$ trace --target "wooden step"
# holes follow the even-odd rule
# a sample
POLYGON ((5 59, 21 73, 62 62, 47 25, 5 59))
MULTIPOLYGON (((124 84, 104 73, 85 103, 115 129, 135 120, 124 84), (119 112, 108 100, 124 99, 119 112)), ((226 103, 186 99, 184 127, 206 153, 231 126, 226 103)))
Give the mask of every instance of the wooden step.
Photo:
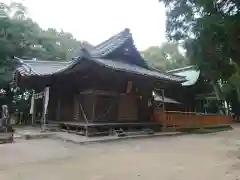
POLYGON ((146 130, 142 130, 130 131, 123 131, 123 132, 118 134, 118 136, 132 136, 143 135, 150 134, 154 134, 154 131, 151 129, 144 129, 146 130))
POLYGON ((44 130, 51 131, 59 131, 60 130, 60 126, 57 124, 45 124, 44 126, 44 130))

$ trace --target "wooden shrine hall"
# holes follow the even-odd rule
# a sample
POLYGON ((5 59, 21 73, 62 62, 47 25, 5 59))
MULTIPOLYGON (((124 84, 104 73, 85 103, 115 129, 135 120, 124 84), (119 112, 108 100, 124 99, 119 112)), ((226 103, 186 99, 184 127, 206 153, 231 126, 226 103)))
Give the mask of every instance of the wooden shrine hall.
POLYGON ((149 66, 134 45, 133 39, 129 29, 126 29, 107 40, 92 48, 82 46, 78 56, 69 61, 63 61, 26 60, 19 58, 14 58, 18 61, 18 65, 14 74, 14 81, 17 86, 35 90, 35 93, 39 93, 48 87, 48 92, 46 114, 44 124, 55 123, 60 125, 62 129, 77 131, 77 133, 89 136, 92 134, 108 134, 133 129, 148 129, 152 130, 155 123, 152 117, 154 105, 153 97, 152 93, 155 88, 162 89, 173 85, 180 84, 185 81, 184 77, 179 76, 164 72, 160 72, 149 66))

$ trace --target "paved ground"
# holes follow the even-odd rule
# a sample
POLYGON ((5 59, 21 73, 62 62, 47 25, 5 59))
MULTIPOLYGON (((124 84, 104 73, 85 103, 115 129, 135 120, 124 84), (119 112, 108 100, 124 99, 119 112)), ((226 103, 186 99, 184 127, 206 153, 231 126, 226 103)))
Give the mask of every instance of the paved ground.
POLYGON ((10 144, 0 145, 0 180, 67 180, 130 180, 176 180, 180 179, 187 180, 233 180, 240 179, 240 127, 236 127, 233 131, 222 132, 214 134, 188 135, 173 137, 160 137, 145 139, 138 139, 87 145, 79 145, 51 140, 19 140, 14 144, 10 144))

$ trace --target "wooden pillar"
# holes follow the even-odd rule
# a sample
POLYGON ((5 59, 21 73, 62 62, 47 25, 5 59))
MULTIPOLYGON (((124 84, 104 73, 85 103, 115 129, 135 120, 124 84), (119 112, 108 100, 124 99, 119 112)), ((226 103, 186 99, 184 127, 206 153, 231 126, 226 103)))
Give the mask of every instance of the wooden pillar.
POLYGON ((95 119, 95 114, 96 100, 96 95, 97 94, 93 93, 91 98, 92 100, 92 117, 91 118, 93 122, 95 119))
POLYGON ((56 120, 59 121, 60 121, 61 115, 61 100, 62 99, 58 98, 57 103, 57 107, 56 114, 57 112, 56 116, 56 120))
POLYGON ((45 107, 45 94, 42 99, 43 103, 42 105, 43 109, 42 112, 42 116, 41 125, 44 131, 46 119, 45 110, 44 111, 45 107))
MULTIPOLYGON (((34 102, 32 114, 32 125, 36 124, 36 103, 34 102)), ((35 102, 35 99, 34 100, 35 102)))
POLYGON ((164 121, 163 127, 163 131, 166 131, 167 127, 167 122, 166 124, 167 118, 166 120, 167 117, 165 115, 165 101, 164 103, 165 99, 164 89, 161 90, 162 94, 162 101, 163 105, 162 103, 162 109, 164 121))
POLYGON ((162 94, 163 108, 163 112, 165 112, 165 96, 164 89, 162 89, 162 94))
POLYGON ((96 112, 95 114, 96 102, 96 93, 94 90, 93 92, 89 94, 86 96, 87 100, 87 102, 83 105, 85 105, 84 110, 85 108, 86 115, 89 122, 93 122, 95 120, 96 112))
POLYGON ((49 87, 45 87, 44 91, 43 102, 43 127, 44 129, 47 121, 46 115, 47 115, 48 106, 50 97, 49 87))
POLYGON ((74 95, 74 103, 73 101, 74 105, 74 112, 73 116, 75 121, 79 121, 80 116, 79 118, 80 114, 80 107, 79 96, 78 95, 74 95))

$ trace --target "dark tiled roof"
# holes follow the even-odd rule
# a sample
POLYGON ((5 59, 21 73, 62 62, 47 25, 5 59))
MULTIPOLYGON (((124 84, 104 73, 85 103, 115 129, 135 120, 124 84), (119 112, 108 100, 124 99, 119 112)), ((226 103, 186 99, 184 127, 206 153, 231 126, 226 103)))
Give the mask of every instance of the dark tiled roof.
MULTIPOLYGON (((74 65, 78 63, 79 59, 71 62, 59 62, 45 61, 23 60, 17 59, 22 61, 22 63, 18 68, 17 66, 17 71, 19 71, 22 76, 36 76, 34 75, 41 76, 51 75, 54 74, 59 73, 71 68, 74 65)), ((164 80, 168 80, 172 81, 181 82, 185 79, 184 78, 167 73, 163 72, 159 72, 150 70, 134 65, 120 61, 115 61, 97 58, 92 58, 91 60, 96 63, 105 67, 113 69, 124 72, 127 72, 138 75, 148 76, 164 80)))
MULTIPOLYGON (((70 70, 71 72, 71 68, 79 63, 82 59, 86 59, 104 66, 110 68, 120 71, 128 72, 134 74, 148 76, 163 80, 165 80, 177 82, 181 82, 186 81, 184 77, 174 75, 170 73, 160 72, 154 69, 143 64, 134 63, 129 61, 123 61, 116 58, 110 59, 106 56, 114 51, 126 42, 130 38, 132 44, 130 44, 131 48, 135 47, 132 41, 132 37, 129 31, 129 29, 125 29, 125 30, 116 35, 112 37, 106 41, 96 46, 90 50, 85 48, 83 48, 78 56, 71 61, 61 62, 63 61, 49 61, 23 60, 19 58, 14 58, 19 62, 19 66, 17 67, 17 71, 19 71, 22 76, 43 76, 56 74, 70 70)), ((144 61, 139 52, 135 48, 133 53, 138 56, 135 60, 144 61)))
POLYGON ((148 76, 164 80, 180 81, 184 80, 184 78, 167 73, 163 72, 160 72, 149 70, 145 68, 140 67, 136 65, 134 65, 120 61, 107 60, 105 59, 94 58, 93 60, 97 63, 106 67, 121 71, 129 72, 134 74, 148 76))
POLYGON ((119 49, 121 49, 122 55, 129 59, 129 62, 145 68, 150 68, 147 63, 142 56, 135 46, 133 38, 131 33, 129 29, 127 28, 122 31, 96 46, 92 49, 89 52, 92 57, 108 59, 110 55, 110 60, 117 60, 119 59, 118 55, 113 56, 113 53, 119 49))
POLYGON ((58 73, 65 70, 69 68, 76 63, 74 62, 76 61, 46 61, 40 60, 42 61, 36 60, 25 60, 15 57, 16 60, 20 63, 18 67, 16 68, 19 73, 23 76, 30 76, 39 75, 37 76, 49 75, 53 74, 58 73))
POLYGON ((118 48, 128 39, 132 37, 129 29, 126 29, 121 32, 113 36, 107 40, 94 47, 94 48, 90 53, 92 57, 104 57, 112 52, 118 48))

